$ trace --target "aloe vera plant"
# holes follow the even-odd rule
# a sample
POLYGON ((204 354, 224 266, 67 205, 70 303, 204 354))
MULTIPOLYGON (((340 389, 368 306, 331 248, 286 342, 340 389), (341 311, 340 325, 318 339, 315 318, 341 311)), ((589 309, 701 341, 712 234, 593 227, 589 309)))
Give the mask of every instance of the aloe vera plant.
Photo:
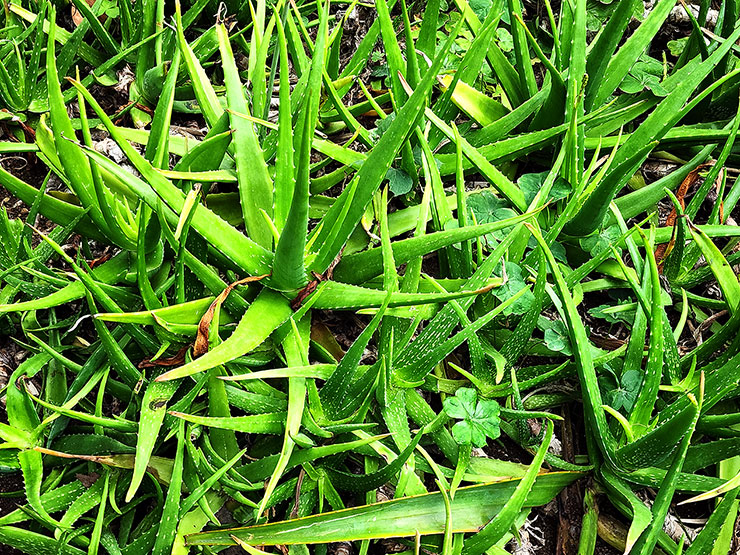
POLYGON ((22 507, 0 517, 0 543, 28 553, 212 553, 233 545, 252 553, 280 545, 295 553, 325 553, 327 542, 352 542, 363 555, 378 538, 393 538, 432 553, 502 553, 524 540, 534 518, 550 518, 538 508, 560 495, 572 501, 574 481, 588 477, 583 513, 557 523, 559 542, 595 554, 598 536, 630 553, 730 553, 737 509, 738 325, 736 136, 738 88, 736 2, 723 0, 714 31, 707 29, 708 1, 691 15, 681 54, 663 48, 667 21, 677 11, 675 0, 660 0, 645 14, 637 1, 542 3, 544 18, 533 18, 532 4, 518 0, 444 3, 290 1, 227 2, 214 12, 212 4, 73 0, 73 27, 56 4, 13 1, 3 10, 0 47, 0 186, 27 205, 27 215, 0 208, 0 327, 25 355, 4 386, 8 418, 0 423, 0 470, 18 474, 22 507), (693 543, 666 534, 662 521, 683 513, 675 494, 691 492, 690 502, 715 498, 693 543), (611 534, 599 506, 609 502, 621 516, 622 535, 611 534), (111 109, 112 84, 128 97, 111 109), (517 453, 517 463, 495 455, 494 447, 517 453), (648 507, 641 496, 646 485, 657 491, 648 507), (1 162, 29 160, 31 172, 1 162))

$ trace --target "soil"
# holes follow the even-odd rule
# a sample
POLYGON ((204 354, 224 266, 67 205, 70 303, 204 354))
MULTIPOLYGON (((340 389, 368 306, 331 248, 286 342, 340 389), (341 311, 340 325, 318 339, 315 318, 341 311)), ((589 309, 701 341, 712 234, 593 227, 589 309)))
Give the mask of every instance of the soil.
MULTIPOLYGON (((19 472, 10 474, 0 473, 0 516, 3 516, 13 511, 25 501, 23 491, 24 485, 22 476, 19 472)), ((23 552, 7 546, 0 544, 0 555, 23 555, 23 552)), ((4 406, 0 408, 0 421, 7 421, 4 406)))

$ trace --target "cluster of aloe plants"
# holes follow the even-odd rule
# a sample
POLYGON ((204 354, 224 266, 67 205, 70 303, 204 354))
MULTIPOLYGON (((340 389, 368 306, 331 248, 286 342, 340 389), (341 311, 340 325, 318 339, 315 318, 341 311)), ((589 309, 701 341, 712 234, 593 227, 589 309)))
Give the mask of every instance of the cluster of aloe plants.
POLYGON ((731 553, 740 483, 740 413, 735 401, 740 381, 740 284, 734 269, 740 232, 732 217, 740 189, 733 177, 740 69, 735 69, 738 1, 724 0, 714 30, 704 28, 710 2, 703 0, 678 56, 667 58, 656 39, 677 0, 660 0, 644 15, 640 0, 598 6, 611 15, 597 33, 589 31, 593 5, 585 0, 563 1, 557 14, 546 0, 543 20, 527 14, 521 0, 430 2, 418 7, 399 2, 228 2, 216 11, 208 0, 172 8, 161 1, 73 1, 79 22, 67 31, 59 3, 12 1, 6 4, 0 49, 0 95, 5 136, 0 153, 28 157, 42 183, 29 183, 0 165, 0 184, 29 207, 22 220, 0 210, 0 326, 27 354, 3 386, 7 420, 0 423, 0 470, 23 476, 22 506, 0 518, 0 543, 28 553, 214 553, 234 544, 251 553, 285 545, 290 553, 326 552, 328 543, 349 541, 364 555, 376 539, 393 537, 413 548, 446 554, 504 553, 535 507, 545 505, 578 478, 593 477, 585 498, 579 553, 594 553, 597 537, 629 553, 731 553), (707 500, 707 522, 692 542, 666 534, 663 525, 678 500, 707 500), (101 97, 126 63, 134 69, 128 104, 113 114, 101 107, 101 97), (552 448, 574 409, 583 414, 583 434, 572 458, 552 448), (531 453, 512 463, 478 450, 502 441, 531 453), (623 517, 624 533, 611 534, 598 515, 598 504, 611 504, 623 517), (356 42, 344 40, 344 28, 360 9, 373 21, 356 42), (124 168, 95 146, 103 133, 118 145, 130 168, 124 168), (626 337, 607 346, 596 341, 596 322, 607 322, 626 337), (191 119, 206 127, 200 139, 172 133, 173 123, 191 119), (647 185, 640 170, 651 157, 671 168, 647 185), (48 234, 37 229, 38 215, 57 224, 48 234), (658 492, 648 505, 641 496, 647 486, 658 492))

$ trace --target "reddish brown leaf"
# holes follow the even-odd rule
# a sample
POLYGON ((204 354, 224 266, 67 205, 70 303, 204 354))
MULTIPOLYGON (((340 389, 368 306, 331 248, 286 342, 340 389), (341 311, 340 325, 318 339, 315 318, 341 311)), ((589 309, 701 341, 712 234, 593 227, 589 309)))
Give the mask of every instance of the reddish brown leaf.
MULTIPOLYGON (((706 167, 706 163, 696 168, 685 177, 675 194, 682 207, 685 208, 685 196, 693 184, 697 181, 700 171, 706 167)), ((655 255, 659 269, 662 273, 663 264, 672 247, 673 239, 668 243, 663 243, 656 246, 655 255)), ((674 206, 668 216, 664 225, 668 227, 674 226, 678 215, 675 206, 674 206)))
POLYGON ((235 282, 226 287, 211 304, 208 309, 199 322, 197 335, 193 349, 193 358, 197 358, 208 351, 210 330, 211 323, 216 311, 225 300, 231 291, 238 285, 261 280, 268 276, 269 274, 253 277, 251 276, 235 282))
POLYGON ((88 264, 91 269, 96 267, 111 259, 112 258, 112 254, 108 252, 106 252, 101 256, 93 260, 88 264))
POLYGON ((320 281, 319 279, 315 279, 308 283, 296 296, 291 302, 291 308, 295 311, 302 305, 303 301, 315 291, 320 281))
POLYGON ((178 366, 183 364, 188 347, 182 347, 174 356, 170 357, 153 360, 151 358, 142 360, 138 365, 139 369, 155 367, 161 367, 178 366))

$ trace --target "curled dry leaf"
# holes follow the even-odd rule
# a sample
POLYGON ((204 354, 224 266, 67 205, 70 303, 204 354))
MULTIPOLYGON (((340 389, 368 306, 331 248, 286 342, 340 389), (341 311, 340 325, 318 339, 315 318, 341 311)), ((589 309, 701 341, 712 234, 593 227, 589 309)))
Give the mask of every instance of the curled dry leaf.
POLYGON ((185 360, 185 354, 187 351, 187 347, 182 347, 176 354, 171 357, 153 359, 149 358, 142 360, 138 365, 139 369, 155 367, 161 367, 178 366, 183 364, 185 360))
POLYGON ((193 349, 193 358, 197 358, 208 351, 210 330, 210 326, 214 316, 215 312, 221 305, 236 286, 247 283, 259 281, 267 277, 270 274, 266 274, 259 276, 251 276, 234 282, 225 288, 211 304, 208 309, 199 322, 197 334, 193 349))

